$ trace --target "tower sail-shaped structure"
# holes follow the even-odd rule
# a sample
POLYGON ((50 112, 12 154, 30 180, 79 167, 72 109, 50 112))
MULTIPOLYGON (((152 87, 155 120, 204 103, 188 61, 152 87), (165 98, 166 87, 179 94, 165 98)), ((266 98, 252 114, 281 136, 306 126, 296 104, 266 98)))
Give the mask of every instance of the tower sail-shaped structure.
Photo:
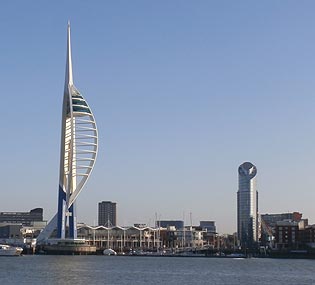
POLYGON ((76 210, 75 203, 78 196, 89 177, 96 160, 98 144, 98 137, 96 123, 92 112, 87 102, 75 86, 73 82, 70 31, 70 25, 68 22, 67 37, 67 55, 65 81, 62 114, 61 139, 60 162, 59 187, 58 198, 58 212, 39 236, 38 240, 43 240, 48 238, 55 229, 57 229, 57 238, 63 239, 66 238, 74 239, 77 237, 76 224, 76 210))

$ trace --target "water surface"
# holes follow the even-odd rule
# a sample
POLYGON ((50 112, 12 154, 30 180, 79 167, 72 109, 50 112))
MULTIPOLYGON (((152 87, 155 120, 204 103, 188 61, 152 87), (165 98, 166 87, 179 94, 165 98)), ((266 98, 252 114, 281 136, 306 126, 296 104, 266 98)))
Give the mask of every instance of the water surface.
POLYGON ((315 284, 315 260, 273 259, 244 259, 181 257, 150 257, 128 256, 60 256, 30 255, 18 257, 0 257, 0 284, 108 284, 182 284, 243 284, 247 285, 272 284, 292 284, 296 285, 309 284, 315 284))

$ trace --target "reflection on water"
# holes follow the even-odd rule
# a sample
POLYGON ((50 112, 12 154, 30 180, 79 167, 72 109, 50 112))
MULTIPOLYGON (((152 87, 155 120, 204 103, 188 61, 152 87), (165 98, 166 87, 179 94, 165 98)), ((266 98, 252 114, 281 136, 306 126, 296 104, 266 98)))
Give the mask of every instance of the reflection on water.
POLYGON ((267 284, 315 284, 315 260, 264 259, 236 259, 173 257, 105 256, 24 256, 20 257, 0 257, 0 284, 100 284, 182 284, 246 284, 250 285, 267 284))

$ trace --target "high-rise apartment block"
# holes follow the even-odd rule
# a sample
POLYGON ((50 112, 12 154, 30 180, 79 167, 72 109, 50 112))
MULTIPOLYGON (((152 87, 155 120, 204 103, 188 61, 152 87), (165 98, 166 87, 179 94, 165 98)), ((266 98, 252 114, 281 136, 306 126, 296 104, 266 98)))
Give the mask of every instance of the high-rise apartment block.
POLYGON ((238 178, 239 186, 237 194, 237 227, 238 239, 242 247, 252 247, 258 240, 258 194, 256 186, 256 180, 257 168, 252 163, 248 162, 244 162, 238 169, 238 178))
POLYGON ((106 226, 108 227, 115 226, 117 225, 116 220, 117 216, 116 207, 116 203, 109 201, 103 201, 98 204, 98 225, 106 226))

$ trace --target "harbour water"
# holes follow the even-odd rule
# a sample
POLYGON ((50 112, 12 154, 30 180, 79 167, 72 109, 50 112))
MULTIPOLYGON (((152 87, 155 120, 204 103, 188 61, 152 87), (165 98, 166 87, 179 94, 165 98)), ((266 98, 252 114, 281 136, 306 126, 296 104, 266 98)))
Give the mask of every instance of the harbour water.
POLYGON ((244 259, 222 258, 176 257, 151 257, 129 256, 61 256, 28 255, 19 257, 0 257, 0 284, 94 284, 144 284, 148 285, 153 284, 239 284, 245 285, 274 284, 300 284, 315 284, 315 260, 307 260, 255 258, 244 259))

